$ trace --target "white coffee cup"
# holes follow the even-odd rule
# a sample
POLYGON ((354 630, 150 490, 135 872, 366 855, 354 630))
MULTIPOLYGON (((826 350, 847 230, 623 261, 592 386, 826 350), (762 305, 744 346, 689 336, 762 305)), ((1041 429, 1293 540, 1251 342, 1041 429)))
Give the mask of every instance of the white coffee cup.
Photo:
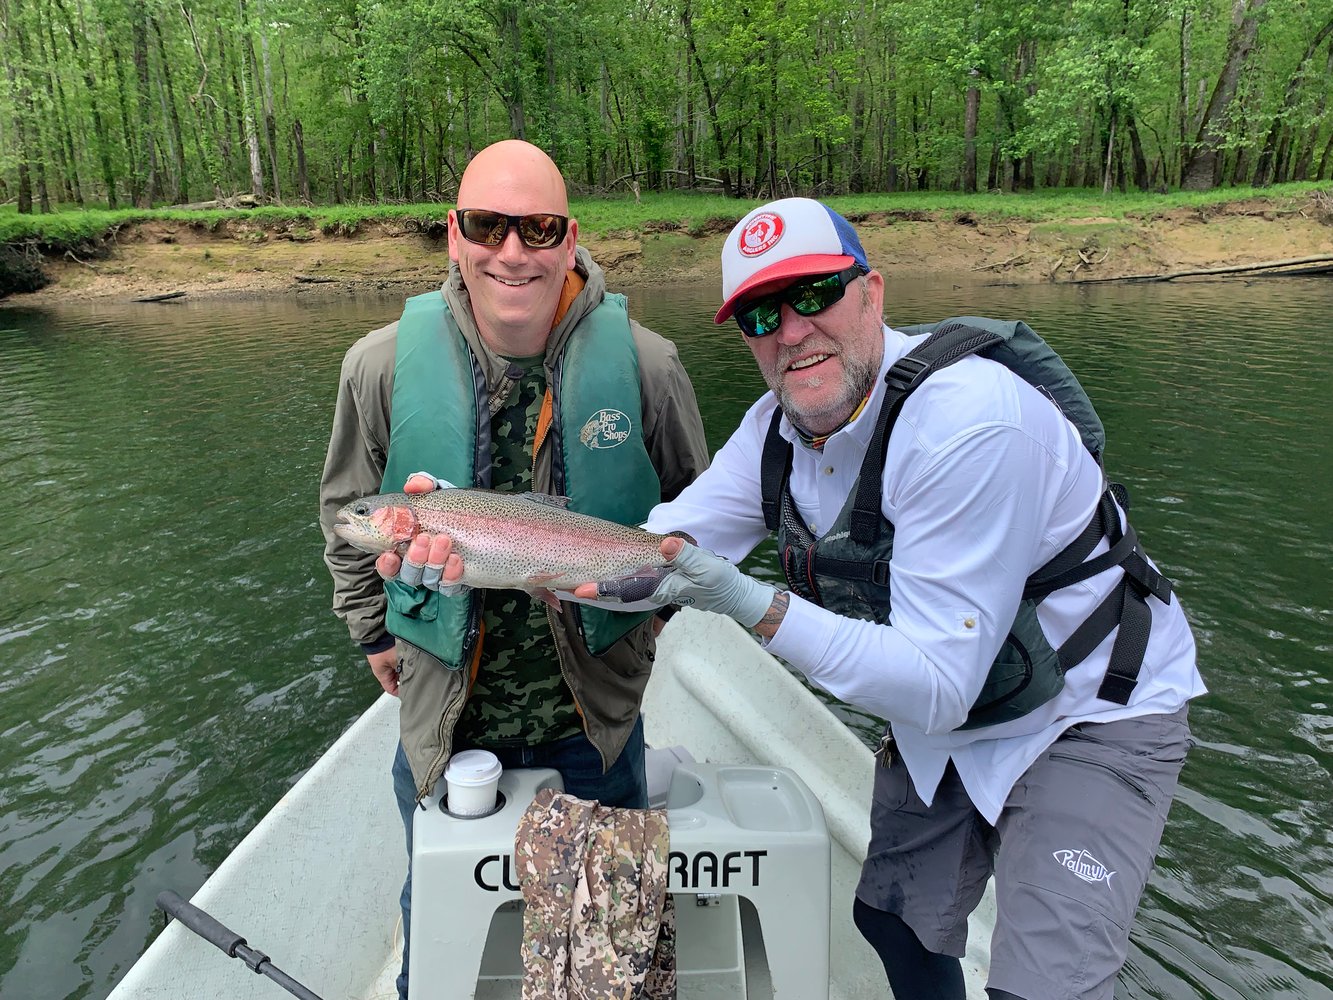
POLYGON ((459 752, 451 757, 444 773, 447 789, 447 809, 449 813, 460 816, 483 816, 495 809, 498 783, 503 769, 497 757, 489 751, 479 749, 459 752))

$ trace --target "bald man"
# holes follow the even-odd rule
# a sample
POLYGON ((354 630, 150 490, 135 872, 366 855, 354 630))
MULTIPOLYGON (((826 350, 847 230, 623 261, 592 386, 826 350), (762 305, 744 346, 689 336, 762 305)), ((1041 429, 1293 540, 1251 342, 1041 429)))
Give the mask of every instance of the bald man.
MULTIPOLYGON (((349 348, 343 363, 320 497, 326 561, 334 580, 333 604, 384 690, 400 698, 400 744, 391 770, 411 856, 412 808, 432 791, 452 753, 477 747, 493 751, 505 767, 546 766, 560 771, 567 792, 611 806, 647 807, 643 733, 639 709, 653 654, 654 622, 641 616, 563 604, 552 608, 519 591, 439 590, 440 560, 421 547, 410 549, 401 575, 395 558, 378 573, 372 557, 353 549, 333 533, 334 513, 352 498, 401 488, 410 473, 423 468, 454 484, 567 495, 572 508, 626 524, 640 523, 656 503, 673 498, 707 466, 706 444, 695 393, 672 344, 629 319, 623 296, 607 294, 603 273, 577 241, 563 178, 551 158, 525 141, 509 140, 485 148, 469 163, 448 221, 449 273, 442 289, 409 299, 400 320, 366 335, 349 348)), ((410 866, 402 897, 404 928, 410 928, 410 866)), ((398 993, 407 997, 408 950, 405 946, 398 993)))

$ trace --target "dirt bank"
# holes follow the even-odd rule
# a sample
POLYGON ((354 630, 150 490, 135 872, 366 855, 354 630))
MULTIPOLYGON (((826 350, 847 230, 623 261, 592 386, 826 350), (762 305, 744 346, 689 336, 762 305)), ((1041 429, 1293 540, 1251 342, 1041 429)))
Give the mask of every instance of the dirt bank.
MULTIPOLYGON (((1062 281, 1180 271, 1333 254, 1333 210, 1326 195, 1296 200, 1252 199, 1209 210, 1180 209, 1143 219, 1087 218, 1045 223, 984 221, 965 213, 871 213, 854 218, 872 264, 895 277, 947 273, 977 283, 1062 281)), ((329 235, 297 223, 269 229, 241 219, 212 230, 182 223, 150 222, 120 229, 100 259, 76 260, 72 254, 45 263, 53 284, 37 292, 7 298, 6 305, 35 305, 82 300, 125 300, 182 291, 193 297, 248 297, 281 294, 332 294, 371 290, 401 290, 407 295, 437 285, 448 264, 445 240, 399 223, 368 224, 352 236, 329 235)), ((717 282, 719 249, 727 227, 715 224, 708 233, 657 223, 651 232, 580 236, 617 289, 643 284, 717 282)))

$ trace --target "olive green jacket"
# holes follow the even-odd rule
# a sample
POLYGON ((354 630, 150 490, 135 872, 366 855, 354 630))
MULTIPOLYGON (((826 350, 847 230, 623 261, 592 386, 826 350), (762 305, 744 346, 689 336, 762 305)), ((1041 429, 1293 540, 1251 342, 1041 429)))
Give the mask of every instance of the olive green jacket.
MULTIPOLYGON (((352 548, 331 531, 336 511, 348 501, 380 490, 388 450, 397 322, 365 335, 348 349, 340 374, 333 426, 320 487, 320 521, 325 540, 324 559, 334 579, 333 610, 347 624, 352 640, 365 646, 390 645, 384 623, 385 596, 372 556, 352 548)), ((578 635, 572 613, 566 605, 551 619, 563 676, 582 712, 584 728, 608 769, 621 752, 636 721, 655 646, 649 623, 636 629, 599 658, 592 658, 578 635)), ((671 342, 631 321, 639 361, 644 441, 661 484, 662 500, 671 500, 708 465, 707 447, 694 390, 671 342)), ((430 654, 401 640, 397 645, 399 657, 400 735, 420 793, 429 793, 451 753, 452 732, 467 696, 467 671, 448 671, 430 654)), ((484 369, 492 414, 503 406, 514 385, 504 374, 508 364, 483 343, 472 318, 467 290, 456 267, 452 267, 442 290, 462 333, 484 369)), ((603 272, 580 247, 575 266, 587 283, 548 339, 545 364, 548 381, 556 359, 584 316, 599 304, 606 290, 603 272)), ((536 457, 533 487, 538 492, 552 492, 552 449, 545 445, 536 457)))

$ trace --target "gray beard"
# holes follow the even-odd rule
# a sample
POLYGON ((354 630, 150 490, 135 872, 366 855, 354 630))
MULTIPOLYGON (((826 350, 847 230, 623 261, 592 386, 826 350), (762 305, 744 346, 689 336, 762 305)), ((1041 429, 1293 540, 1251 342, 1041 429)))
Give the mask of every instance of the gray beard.
POLYGON ((806 437, 822 436, 833 433, 847 423, 859 403, 871 390, 878 370, 862 362, 849 362, 844 355, 846 370, 845 391, 831 411, 811 414, 806 418, 795 409, 784 386, 770 386, 777 395, 780 406, 789 421, 806 437), (807 422, 812 417, 821 427, 833 420, 828 430, 811 430, 807 422))

